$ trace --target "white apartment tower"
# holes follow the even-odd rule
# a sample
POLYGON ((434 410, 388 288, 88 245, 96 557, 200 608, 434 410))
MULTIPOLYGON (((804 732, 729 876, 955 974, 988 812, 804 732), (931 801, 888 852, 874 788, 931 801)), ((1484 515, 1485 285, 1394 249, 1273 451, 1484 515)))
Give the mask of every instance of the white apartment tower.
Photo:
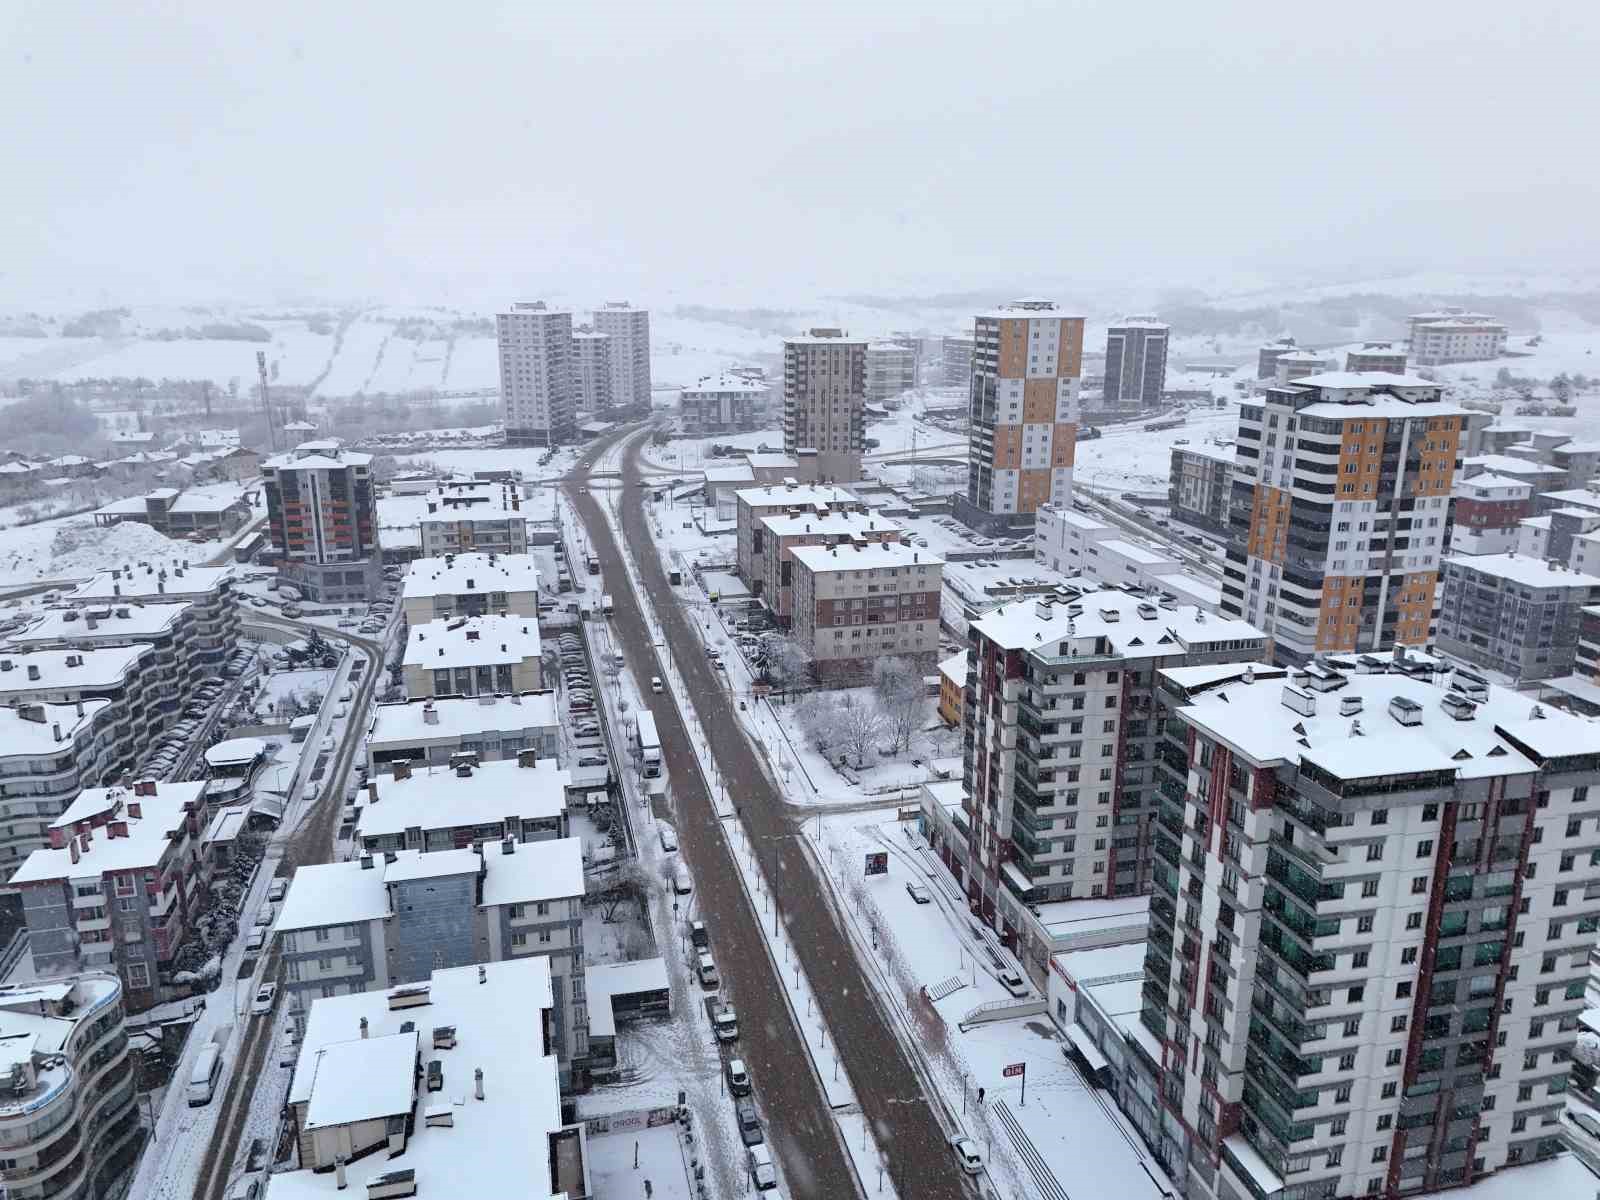
POLYGON ((575 408, 581 411, 601 411, 612 406, 611 339, 609 335, 597 332, 590 327, 580 327, 573 332, 573 376, 575 408))
POLYGON ((593 325, 596 332, 608 335, 611 373, 610 403, 619 406, 649 405, 651 396, 650 327, 648 310, 634 307, 624 302, 610 302, 593 313, 593 325))
POLYGON ((519 302, 496 317, 503 413, 508 444, 553 446, 573 439, 575 432, 575 403, 571 312, 551 310, 543 301, 519 302))
POLYGON ((867 340, 849 338, 839 329, 811 329, 807 335, 784 340, 784 449, 791 457, 804 447, 816 450, 818 478, 825 482, 850 482, 860 478, 864 431, 867 340))

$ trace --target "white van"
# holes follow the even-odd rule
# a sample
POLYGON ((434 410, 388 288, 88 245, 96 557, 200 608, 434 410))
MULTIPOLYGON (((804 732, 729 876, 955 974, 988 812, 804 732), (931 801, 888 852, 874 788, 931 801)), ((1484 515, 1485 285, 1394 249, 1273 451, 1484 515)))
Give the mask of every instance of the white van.
POLYGON ((205 1106, 211 1101, 222 1064, 222 1046, 211 1042, 202 1048, 191 1072, 187 1087, 187 1102, 190 1107, 205 1106))
POLYGON ((750 1178, 758 1194, 777 1188, 777 1180, 775 1168, 769 1148, 764 1142, 748 1147, 747 1153, 750 1178))

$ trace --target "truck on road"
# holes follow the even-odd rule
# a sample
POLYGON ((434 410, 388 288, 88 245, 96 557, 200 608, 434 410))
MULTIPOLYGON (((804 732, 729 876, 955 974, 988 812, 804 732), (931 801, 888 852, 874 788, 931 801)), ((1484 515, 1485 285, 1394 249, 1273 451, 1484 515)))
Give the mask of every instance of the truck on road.
POLYGON ((653 713, 641 712, 637 719, 635 735, 642 761, 643 775, 647 778, 655 778, 661 775, 661 748, 653 713))
POLYGON ((601 611, 606 616, 612 615, 614 611, 614 604, 612 595, 609 593, 603 593, 601 600, 601 611))

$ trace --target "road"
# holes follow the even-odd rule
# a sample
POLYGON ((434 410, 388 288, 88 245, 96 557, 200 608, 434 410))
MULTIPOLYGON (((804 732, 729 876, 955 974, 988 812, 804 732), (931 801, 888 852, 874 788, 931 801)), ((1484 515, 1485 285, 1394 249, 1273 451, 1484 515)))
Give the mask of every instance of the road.
MULTIPOLYGON (((679 849, 691 868, 724 981, 741 1013, 741 1049, 772 1120, 776 1153, 792 1196, 837 1198, 857 1190, 834 1124, 738 879, 724 830, 704 785, 678 703, 692 703, 723 777, 732 782, 742 820, 763 872, 784 905, 789 935, 823 1010, 863 1112, 874 1130, 900 1196, 952 1200, 970 1195, 951 1158, 944 1132, 845 935, 836 923, 778 789, 770 782, 740 726, 721 677, 711 669, 656 556, 643 513, 639 445, 631 444, 625 456, 620 510, 623 533, 690 694, 646 696, 658 726, 678 814, 679 849)), ((617 609, 611 626, 637 678, 663 674, 622 554, 594 495, 568 484, 617 609)), ((580 481, 586 468, 610 443, 592 449, 574 473, 580 481)))
MULTIPOLYGON (((322 779, 312 809, 296 827, 283 829, 263 863, 266 868, 286 862, 292 867, 331 861, 336 824, 342 809, 344 785, 365 726, 364 717, 384 668, 383 644, 319 626, 274 617, 269 622, 303 633, 315 628, 328 640, 346 640, 355 652, 368 658, 347 717, 344 736, 322 779)), ((194 1200, 223 1200, 249 1114, 251 1094, 277 1032, 277 1011, 265 1017, 250 1017, 235 1067, 222 1097, 217 1122, 193 1192, 194 1200)), ((268 980, 281 981, 278 941, 273 938, 251 989, 268 980)), ((330 693, 324 704, 337 706, 337 696, 330 693)), ((304 752, 316 756, 315 744, 309 744, 304 752)), ((285 812, 286 822, 295 812, 291 805, 285 812)))

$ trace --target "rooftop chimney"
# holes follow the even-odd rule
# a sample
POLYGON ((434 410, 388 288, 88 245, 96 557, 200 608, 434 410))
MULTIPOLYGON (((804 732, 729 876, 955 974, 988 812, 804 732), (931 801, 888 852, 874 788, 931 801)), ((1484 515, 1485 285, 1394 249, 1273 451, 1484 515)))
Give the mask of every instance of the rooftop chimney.
POLYGON ((484 1101, 484 1073, 482 1068, 475 1068, 474 1072, 475 1088, 475 1096, 478 1101, 484 1101))
POLYGON ((423 705, 423 717, 425 724, 432 725, 437 725, 439 722, 439 717, 434 703, 430 700, 423 705))
POLYGON ((347 1189, 346 1161, 343 1156, 336 1157, 335 1166, 336 1186, 337 1190, 343 1190, 347 1189))
POLYGON ((360 1037, 364 1040, 369 1037, 369 1021, 367 1017, 362 1016, 359 1023, 360 1037))
POLYGON ((411 765, 409 761, 395 761, 393 774, 396 781, 401 781, 408 780, 412 774, 411 765))

